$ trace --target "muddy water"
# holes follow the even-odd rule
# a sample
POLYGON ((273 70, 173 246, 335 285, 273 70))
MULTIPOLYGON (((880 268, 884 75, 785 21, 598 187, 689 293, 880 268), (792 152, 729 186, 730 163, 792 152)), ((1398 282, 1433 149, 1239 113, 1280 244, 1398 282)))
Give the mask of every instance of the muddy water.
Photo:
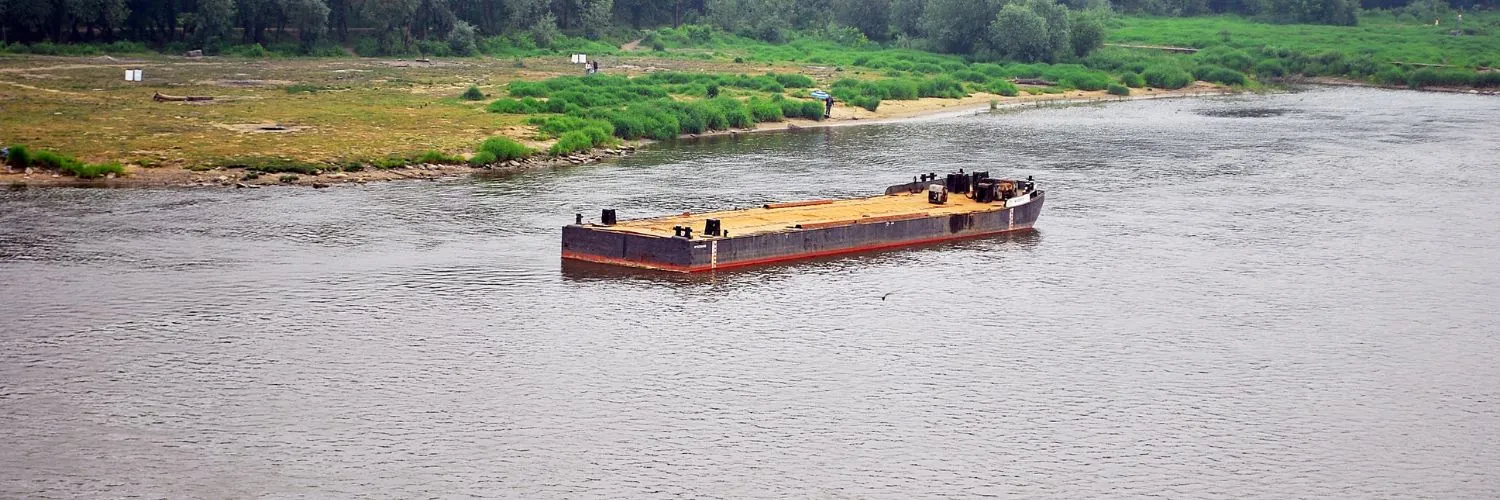
POLYGON ((1125 103, 742 138, 656 148, 619 163, 485 179, 308 190, 33 190, 0 194, 0 492, 5 497, 691 497, 929 498, 934 497, 1376 497, 1492 498, 1500 495, 1500 229, 1493 200, 1500 191, 1500 100, 1475 96, 1324 88, 1287 95, 1125 103), (558 230, 576 213, 616 207, 624 217, 750 205, 767 201, 870 194, 917 173, 962 168, 1035 177, 1050 193, 1036 233, 687 278, 560 266, 558 230))

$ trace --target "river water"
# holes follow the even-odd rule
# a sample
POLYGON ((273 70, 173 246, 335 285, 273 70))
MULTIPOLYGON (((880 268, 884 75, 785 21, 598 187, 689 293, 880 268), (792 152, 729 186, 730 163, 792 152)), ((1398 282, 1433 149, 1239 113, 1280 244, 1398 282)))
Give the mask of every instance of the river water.
POLYGON ((27 190, 0 196, 0 497, 714 497, 910 498, 953 497, 1376 497, 1495 498, 1500 492, 1500 230, 1494 202, 1500 190, 1500 100, 1479 96, 1352 89, 1317 89, 1281 95, 1119 103, 736 138, 653 148, 616 163, 481 179, 304 189, 27 190), (1021 235, 688 277, 560 265, 559 228, 577 214, 613 207, 628 218, 798 199, 868 195, 922 172, 961 168, 1035 178, 1049 195, 1036 232, 1021 235))

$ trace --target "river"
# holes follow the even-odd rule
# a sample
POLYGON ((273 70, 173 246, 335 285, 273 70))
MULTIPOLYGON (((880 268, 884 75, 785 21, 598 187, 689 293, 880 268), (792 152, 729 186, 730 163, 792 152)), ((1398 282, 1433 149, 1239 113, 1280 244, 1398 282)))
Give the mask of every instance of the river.
POLYGON ((1327 497, 1495 498, 1500 492, 1500 226, 1494 203, 1500 191, 1500 101, 1494 97, 1318 87, 1296 93, 1055 108, 662 145, 614 163, 530 172, 507 177, 306 189, 36 189, 0 193, 0 497, 383 497, 646 498, 1327 497), (625 218, 801 199, 868 195, 924 172, 959 168, 1035 178, 1048 200, 1034 233, 697 276, 645 274, 560 264, 559 229, 577 214, 613 207, 625 218))

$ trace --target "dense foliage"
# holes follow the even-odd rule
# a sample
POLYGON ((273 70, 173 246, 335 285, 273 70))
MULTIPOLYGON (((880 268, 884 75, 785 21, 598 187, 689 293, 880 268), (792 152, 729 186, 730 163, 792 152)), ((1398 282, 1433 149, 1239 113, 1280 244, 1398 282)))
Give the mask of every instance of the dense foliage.
POLYGON ((1116 12, 1174 17, 1211 14, 1236 14, 1276 23, 1357 24, 1359 8, 1380 9, 1420 20, 1433 20, 1451 9, 1489 9, 1500 0, 1363 0, 1263 0, 1256 2, 1221 2, 1217 0, 961 0, 86 0, 0 0, 0 42, 71 44, 78 42, 143 42, 157 48, 203 48, 214 54, 236 44, 294 48, 298 53, 328 56, 345 53, 332 42, 351 47, 363 56, 416 53, 458 56, 499 51, 499 44, 515 52, 580 44, 575 38, 598 39, 611 33, 695 24, 778 44, 793 38, 793 33, 812 33, 852 45, 883 42, 960 54, 1002 54, 1024 60, 1049 60, 1069 52, 1083 57, 1102 40, 1100 15, 1079 15, 1085 12, 1116 12))

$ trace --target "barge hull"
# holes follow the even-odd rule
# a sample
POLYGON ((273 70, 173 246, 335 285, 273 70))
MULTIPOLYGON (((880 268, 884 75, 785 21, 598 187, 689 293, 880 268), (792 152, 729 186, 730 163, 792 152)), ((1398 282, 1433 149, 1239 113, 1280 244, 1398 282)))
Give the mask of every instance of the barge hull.
POLYGON ((951 214, 880 218, 730 237, 689 238, 653 235, 611 230, 609 226, 571 225, 563 228, 562 257, 566 259, 677 272, 698 272, 893 248, 980 237, 1030 229, 1039 217, 1045 192, 1032 192, 1030 201, 1002 209, 951 214))

